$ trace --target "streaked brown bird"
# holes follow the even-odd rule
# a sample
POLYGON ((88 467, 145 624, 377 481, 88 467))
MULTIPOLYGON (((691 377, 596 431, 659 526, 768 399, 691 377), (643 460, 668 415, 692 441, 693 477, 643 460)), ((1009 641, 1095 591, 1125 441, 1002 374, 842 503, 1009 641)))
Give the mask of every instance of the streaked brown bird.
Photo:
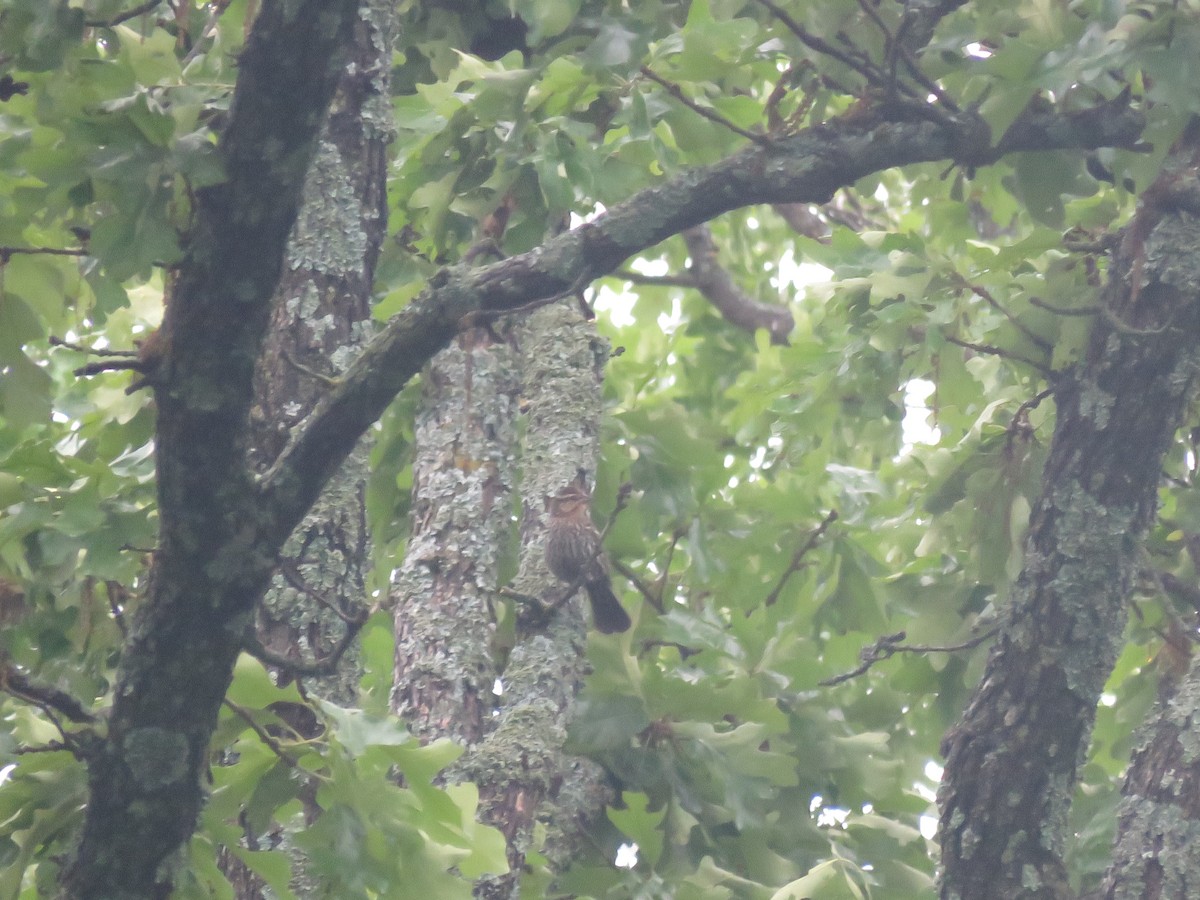
POLYGON ((551 572, 562 581, 569 583, 581 582, 589 597, 596 629, 605 634, 623 632, 631 627, 631 620, 613 592, 607 559, 602 548, 600 536, 590 517, 590 497, 582 487, 572 483, 548 500, 550 517, 544 556, 551 572))

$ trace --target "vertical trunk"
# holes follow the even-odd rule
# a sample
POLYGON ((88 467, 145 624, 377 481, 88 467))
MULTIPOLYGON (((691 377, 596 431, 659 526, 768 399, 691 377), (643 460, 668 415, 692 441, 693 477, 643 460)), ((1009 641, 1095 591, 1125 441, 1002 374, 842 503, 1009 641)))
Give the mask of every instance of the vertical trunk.
MULTIPOLYGON (((329 385, 322 379, 338 377, 371 334, 370 305, 375 266, 386 229, 386 148, 392 134, 389 81, 395 14, 391 0, 372 0, 364 5, 355 24, 353 44, 304 183, 302 204, 288 241, 281 278, 272 301, 271 323, 256 370, 250 454, 257 469, 267 468, 286 442, 290 431, 307 416, 329 385)), ((330 655, 349 627, 346 618, 360 615, 365 603, 365 577, 370 561, 364 499, 369 439, 364 438, 284 545, 270 586, 256 613, 255 632, 259 644, 276 657, 302 662, 320 661, 330 655)), ((359 674, 352 644, 333 673, 304 679, 318 695, 346 706, 354 702, 359 674)), ((262 880, 227 852, 221 862, 241 900, 264 897, 262 880)), ((306 706, 279 711, 300 734, 313 735, 316 726, 306 706)), ((245 835, 251 849, 279 844, 283 835, 245 835)), ((305 896, 303 861, 299 861, 295 888, 305 896)))
POLYGON ((515 476, 517 425, 514 356, 509 345, 493 342, 485 329, 471 329, 438 354, 425 370, 423 404, 417 416, 413 481, 412 530, 395 590, 396 663, 392 707, 424 739, 448 736, 468 746, 481 739, 495 703, 493 689, 496 678, 494 600, 502 556, 510 531, 512 486, 515 476))
POLYGON ((271 553, 249 554, 244 548, 264 536, 257 514, 254 483, 245 465, 250 381, 267 322, 280 259, 299 204, 299 177, 308 166, 358 10, 356 2, 315 2, 263 3, 239 62, 238 84, 219 146, 227 180, 196 191, 195 224, 160 334, 167 348, 155 372, 157 474, 159 531, 147 599, 139 610, 125 645, 105 734, 95 738, 87 753, 89 792, 78 847, 62 878, 63 897, 137 900, 163 897, 172 889, 169 859, 192 835, 203 799, 210 741, 245 630, 269 574, 271 553), (276 153, 261 153, 268 142, 276 153), (305 47, 303 59, 291 51, 305 47))
POLYGON ((1160 701, 1155 712, 1141 730, 1125 780, 1111 862, 1100 897, 1111 900, 1132 896, 1145 900, 1187 900, 1200 894, 1200 842, 1195 838, 1200 817, 1200 754, 1196 737, 1200 732, 1200 662, 1194 662, 1186 678, 1167 696, 1160 701))
POLYGON ((1179 152, 1147 193, 1116 254, 1086 358, 1056 382, 1057 421, 1040 497, 1031 518, 1024 568, 1014 588, 1007 623, 990 656, 985 674, 960 723, 946 736, 947 765, 939 797, 943 898, 1055 898, 1067 896, 1062 833, 1080 760, 1086 750, 1097 702, 1119 647, 1127 599, 1144 537, 1154 517, 1162 460, 1193 394, 1200 358, 1195 336, 1200 326, 1200 220, 1194 218, 1200 186, 1194 167, 1198 153, 1194 142, 1179 152))
MULTIPOLYGON (((609 797, 598 767, 562 753, 566 732, 587 667, 583 644, 586 626, 581 599, 577 597, 542 628, 520 633, 502 674, 503 706, 489 737, 463 763, 464 774, 479 785, 484 820, 502 831, 507 838, 510 873, 481 881, 475 893, 486 900, 516 897, 535 826, 540 820, 549 826, 545 851, 555 872, 563 869, 577 847, 579 825, 600 812, 609 797)), ((527 420, 522 459, 520 562, 514 589, 523 594, 545 597, 559 589, 542 559, 545 528, 544 499, 571 481, 581 467, 594 477, 598 457, 603 375, 609 348, 579 318, 571 304, 556 304, 521 321, 516 340, 522 351, 522 401, 527 420)))
MULTIPOLYGON (((253 423, 254 458, 261 468, 270 464, 286 442, 290 431, 306 417, 328 387, 321 377, 338 377, 371 334, 370 304, 375 265, 386 228, 386 146, 391 137, 389 83, 394 14, 389 0, 377 0, 364 6, 356 27, 352 58, 341 76, 331 112, 306 178, 303 203, 288 244, 283 274, 274 298, 271 325, 257 371, 253 423)), ((258 634, 265 647, 278 655, 309 660, 328 655, 347 625, 338 614, 362 605, 369 557, 364 504, 367 451, 364 441, 353 453, 285 545, 277 574, 258 614, 258 634)), ((353 701, 358 673, 348 664, 340 673, 318 681, 318 692, 338 703, 353 701)))

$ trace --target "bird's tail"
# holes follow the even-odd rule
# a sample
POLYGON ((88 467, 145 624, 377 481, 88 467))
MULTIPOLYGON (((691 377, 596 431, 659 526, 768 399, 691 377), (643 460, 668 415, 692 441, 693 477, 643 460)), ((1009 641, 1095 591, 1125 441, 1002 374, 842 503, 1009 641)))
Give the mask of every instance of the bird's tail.
POLYGON ((623 632, 631 628, 631 619, 615 595, 607 578, 585 584, 592 608, 594 623, 597 630, 606 634, 623 632))

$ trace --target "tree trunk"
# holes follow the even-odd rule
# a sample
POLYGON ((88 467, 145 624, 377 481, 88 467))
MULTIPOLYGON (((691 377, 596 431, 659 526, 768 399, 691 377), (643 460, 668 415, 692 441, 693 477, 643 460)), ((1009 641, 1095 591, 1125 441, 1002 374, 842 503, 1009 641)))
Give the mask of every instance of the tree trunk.
MULTIPOLYGON (((370 0, 356 22, 349 63, 344 67, 304 185, 302 203, 287 244, 282 275, 272 301, 271 323, 256 370, 250 456, 257 469, 265 469, 285 444, 291 429, 305 419, 328 386, 324 379, 338 376, 371 336, 371 300, 375 266, 386 229, 386 147, 392 136, 388 99, 395 14, 391 0, 370 0)), ((303 665, 329 660, 366 613, 365 579, 371 560, 365 506, 369 432, 326 485, 316 504, 284 544, 276 572, 256 614, 255 637, 267 660, 275 658, 303 665)), ((356 642, 349 642, 334 671, 305 677, 306 686, 322 697, 343 706, 355 703, 359 676, 356 642)), ((220 861, 240 900, 263 898, 263 881, 225 847, 220 861)), ((307 706, 275 709, 298 733, 312 738, 320 730, 307 706)), ((287 845, 282 833, 263 835, 246 832, 248 849, 287 845)), ((293 852, 294 890, 307 896, 303 859, 293 852)), ((285 666, 275 671, 283 684, 298 676, 285 666)))
MULTIPOLYGON (((518 615, 518 639, 502 672, 502 706, 491 733, 459 766, 464 776, 479 785, 483 820, 503 832, 508 842, 509 874, 484 879, 477 885, 476 896, 489 900, 516 898, 537 822, 548 825, 545 851, 553 874, 563 870, 578 848, 581 823, 601 813, 610 796, 598 766, 563 753, 567 729, 587 667, 584 646, 586 625, 579 596, 546 623, 536 622, 527 631, 518 615)), ((562 588, 546 568, 543 554, 546 521, 544 500, 574 479, 581 468, 594 480, 599 448, 599 427, 603 407, 601 389, 608 348, 579 318, 573 303, 559 303, 531 315, 516 327, 516 340, 522 352, 522 401, 527 423, 522 454, 520 564, 513 588, 521 594, 552 599, 562 588)))
POLYGON ((1200 817, 1200 755, 1193 744, 1200 731, 1200 661, 1196 661, 1181 684, 1161 699, 1155 712, 1136 737, 1134 752, 1125 781, 1111 863, 1100 898, 1113 900, 1132 895, 1144 900, 1187 900, 1200 894, 1200 842, 1195 838, 1200 817))
POLYGON ((485 328, 468 330, 432 360, 424 374, 424 392, 416 423, 411 533, 393 597, 395 604, 396 663, 392 707, 423 740, 447 736, 469 747, 481 738, 488 726, 496 700, 493 691, 496 676, 494 602, 504 548, 509 541, 517 436, 515 358, 508 344, 493 342, 485 328))
POLYGON ((1110 275, 1085 359, 1054 382, 1057 420, 1040 498, 1031 517, 1023 570, 1014 588, 1004 628, 990 656, 986 672, 961 721, 945 737, 946 769, 939 795, 943 898, 971 899, 1063 898, 1069 894, 1062 858, 1065 823, 1080 760, 1085 753, 1099 696, 1120 647, 1126 605, 1145 535, 1154 518, 1163 459, 1192 397, 1200 361, 1195 335, 1200 327, 1200 200, 1200 180, 1196 176, 1197 145, 1194 134, 1147 192, 1110 266, 1110 275))
POLYGON ((170 869, 162 864, 191 837, 202 801, 210 740, 245 632, 274 564, 276 541, 261 513, 257 489, 245 464, 251 380, 287 238, 299 207, 301 186, 357 14, 357 2, 338 2, 264 3, 239 61, 239 80, 220 147, 228 179, 196 193, 196 222, 160 334, 167 349, 153 377, 159 417, 156 444, 160 526, 148 593, 124 649, 106 734, 95 737, 85 751, 90 792, 78 850, 64 876, 66 897, 153 900, 170 890, 170 869), (259 542, 254 558, 225 550, 259 542), (278 151, 267 160, 261 150, 268 140, 278 151))

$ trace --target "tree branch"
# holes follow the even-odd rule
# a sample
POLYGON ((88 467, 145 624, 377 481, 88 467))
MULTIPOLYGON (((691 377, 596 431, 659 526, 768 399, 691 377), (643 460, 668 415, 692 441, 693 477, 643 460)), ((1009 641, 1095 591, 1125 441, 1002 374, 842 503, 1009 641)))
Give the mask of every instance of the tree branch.
POLYGON ((6 664, 0 672, 0 690, 34 705, 46 712, 56 712, 75 723, 96 723, 97 717, 86 710, 76 698, 56 688, 34 682, 10 664, 6 664))
POLYGON ((827 687, 841 684, 865 673, 878 662, 885 660, 897 653, 914 653, 919 654, 956 652, 975 648, 997 634, 999 627, 994 626, 966 641, 951 645, 911 645, 901 643, 908 635, 903 631, 881 637, 868 647, 863 648, 860 652, 861 663, 853 670, 821 680, 817 684, 827 687))
POLYGON ((679 85, 659 75, 646 65, 640 67, 640 73, 665 89, 681 103, 701 116, 759 144, 766 145, 770 139, 762 134, 752 132, 742 128, 715 111, 701 106, 688 98, 679 85))
POLYGON ((154 380, 158 414, 156 442, 160 528, 145 604, 140 607, 125 648, 106 737, 88 758, 89 797, 78 847, 63 878, 63 897, 74 900, 114 897, 144 900, 169 894, 171 867, 162 863, 192 835, 200 808, 211 734, 254 608, 265 589, 281 540, 263 557, 256 548, 260 515, 246 459, 252 379, 284 253, 285 241, 296 214, 308 164, 357 18, 358 0, 264 0, 238 62, 238 78, 227 125, 218 147, 227 180, 196 192, 195 221, 164 318, 165 351, 154 380))
POLYGON ((690 270, 695 279, 698 290, 721 314, 730 323, 752 334, 759 328, 767 329, 772 344, 786 345, 795 321, 786 306, 760 303, 749 296, 739 288, 728 271, 721 266, 717 259, 717 248, 707 224, 684 230, 683 237, 691 257, 690 270))
POLYGON ((888 119, 882 110, 824 124, 772 142, 769 147, 751 146, 714 165, 687 171, 664 183, 645 189, 592 221, 553 238, 532 251, 476 269, 458 266, 441 270, 419 297, 389 323, 318 406, 259 484, 271 527, 286 532, 311 503, 326 478, 407 381, 457 332, 459 321, 479 310, 513 310, 537 298, 559 294, 610 272, 634 254, 729 210, 759 203, 827 202, 836 191, 871 173, 913 163, 949 159, 974 167, 992 163, 1008 152, 1134 145, 1144 122, 1139 112, 1110 105, 1070 113, 1031 107, 1010 127, 1001 148, 990 145, 986 125, 971 117, 962 118, 952 127, 922 119, 888 119))
POLYGON ((147 1, 107 20, 89 19, 84 21, 87 27, 98 28, 106 27, 111 28, 137 17, 148 13, 161 4, 164 0, 145 0, 147 1))
POLYGON ((984 675, 959 724, 948 733, 943 745, 947 759, 939 797, 944 893, 968 898, 1068 896, 1067 873, 1062 851, 1067 813, 1100 696, 1121 646, 1128 594, 1142 566, 1142 544, 1156 514, 1163 460, 1195 394, 1200 358, 1193 336, 1200 325, 1200 270, 1193 249, 1200 237, 1196 218, 1172 190, 1199 188, 1200 140, 1186 132, 1156 183, 1147 192, 1128 231, 1143 239, 1125 242, 1115 254, 1101 299, 1114 318, 1135 319, 1136 330, 1119 329, 1106 315, 1096 319, 1084 358, 1055 381, 1055 431, 1043 474, 1042 490, 1030 516, 1022 572, 1013 586, 1003 628, 990 655, 984 675))

